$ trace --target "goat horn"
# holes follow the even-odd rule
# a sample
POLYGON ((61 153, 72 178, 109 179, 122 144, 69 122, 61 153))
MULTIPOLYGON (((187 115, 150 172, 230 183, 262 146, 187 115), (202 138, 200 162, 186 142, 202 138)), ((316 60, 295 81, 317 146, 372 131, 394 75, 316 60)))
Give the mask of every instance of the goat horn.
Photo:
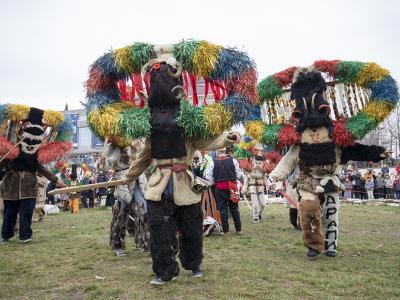
POLYGON ((176 73, 172 73, 169 69, 167 71, 169 76, 173 77, 174 78, 180 78, 182 73, 183 68, 182 64, 181 64, 177 62, 176 65, 177 63, 177 69, 176 73))
POLYGON ((315 110, 315 100, 316 94, 315 92, 312 96, 311 105, 312 109, 315 110))
POLYGON ((177 94, 176 98, 179 99, 183 98, 184 94, 184 90, 183 86, 179 85, 175 86, 174 89, 173 87, 171 91, 173 94, 175 90, 179 89, 180 91, 178 95, 177 94))
POLYGON ((309 109, 307 107, 306 99, 304 97, 302 98, 304 103, 305 109, 305 110, 309 109))

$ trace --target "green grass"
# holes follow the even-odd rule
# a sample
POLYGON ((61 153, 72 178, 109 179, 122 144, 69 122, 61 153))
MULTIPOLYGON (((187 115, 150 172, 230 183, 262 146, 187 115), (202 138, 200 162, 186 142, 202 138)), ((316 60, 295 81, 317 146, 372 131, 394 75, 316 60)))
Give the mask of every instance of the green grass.
POLYGON ((180 277, 174 282, 162 287, 153 287, 148 284, 153 276, 151 269, 151 258, 134 249, 132 239, 128 240, 127 256, 118 258, 108 248, 108 229, 111 217, 111 210, 83 209, 78 216, 67 213, 46 217, 42 223, 33 224, 34 240, 31 245, 22 245, 16 240, 0 247, 0 298, 9 299, 289 299, 391 299, 400 298, 400 207, 346 205, 341 206, 339 252, 336 258, 321 256, 314 260, 306 259, 299 232, 292 229, 288 221, 288 210, 282 206, 274 205, 268 207, 264 223, 250 224, 250 215, 246 206, 241 207, 244 235, 224 237, 214 236, 205 239, 203 268, 206 275, 200 279, 191 278, 188 271, 182 271, 180 277), (104 280, 95 279, 96 275, 101 276, 104 280))

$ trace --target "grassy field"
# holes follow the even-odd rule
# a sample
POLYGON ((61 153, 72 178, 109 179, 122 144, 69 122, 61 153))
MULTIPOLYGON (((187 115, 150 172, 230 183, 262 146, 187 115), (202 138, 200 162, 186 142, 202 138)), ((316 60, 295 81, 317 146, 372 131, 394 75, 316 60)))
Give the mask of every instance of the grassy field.
POLYGON ((356 299, 391 299, 400 298, 400 207, 345 205, 341 207, 339 253, 335 259, 322 256, 312 260, 306 258, 299 232, 291 228, 288 221, 288 210, 280 205, 268 206, 265 222, 257 224, 250 223, 250 215, 246 206, 241 207, 244 235, 224 237, 214 236, 205 239, 203 268, 206 275, 200 279, 191 278, 189 271, 182 271, 180 277, 174 282, 162 287, 148 285, 153 276, 151 269, 151 258, 135 250, 132 239, 128 241, 128 255, 121 258, 115 256, 108 248, 108 229, 112 211, 102 209, 82 210, 78 216, 67 213, 46 217, 42 223, 33 224, 34 240, 30 245, 22 245, 16 240, 0 247, 0 298, 5 299, 247 299, 356 299), (105 279, 96 279, 97 275, 105 279))

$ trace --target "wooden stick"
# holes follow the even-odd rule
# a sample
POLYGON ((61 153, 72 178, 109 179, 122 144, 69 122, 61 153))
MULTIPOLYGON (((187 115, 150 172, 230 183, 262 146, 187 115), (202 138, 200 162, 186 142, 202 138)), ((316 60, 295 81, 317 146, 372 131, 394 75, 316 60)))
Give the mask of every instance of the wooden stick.
POLYGON ((245 202, 247 205, 250 211, 252 211, 251 205, 250 205, 249 201, 248 201, 246 196, 244 194, 242 195, 245 201, 245 202))
POLYGON ((79 186, 70 187, 58 189, 53 190, 48 193, 49 195, 64 194, 76 192, 80 192, 93 189, 108 187, 112 187, 114 186, 126 184, 121 178, 120 180, 117 180, 105 182, 90 184, 79 186))

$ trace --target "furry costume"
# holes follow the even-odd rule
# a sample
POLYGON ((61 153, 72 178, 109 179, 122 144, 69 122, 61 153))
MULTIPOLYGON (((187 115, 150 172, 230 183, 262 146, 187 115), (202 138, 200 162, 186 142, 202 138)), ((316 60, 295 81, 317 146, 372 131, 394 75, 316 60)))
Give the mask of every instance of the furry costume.
MULTIPOLYGON (((44 111, 36 108, 29 108, 27 118, 23 120, 15 138, 15 142, 18 137, 20 145, 15 158, 11 159, 4 159, 0 164, 0 171, 6 172, 0 184, 0 195, 4 200, 4 215, 2 227, 2 239, 6 241, 14 236, 14 228, 16 224, 18 213, 20 216, 20 221, 19 236, 21 240, 27 241, 31 240, 32 234, 31 225, 33 212, 38 194, 38 184, 37 173, 41 174, 51 181, 61 186, 65 186, 55 175, 51 174, 39 161, 38 157, 40 148, 42 148, 45 137, 45 127, 43 123, 44 111)), ((11 139, 14 129, 10 121, 8 133, 11 139)))
POLYGON ((111 137, 119 145, 124 145, 131 140, 146 138, 145 145, 126 175, 128 183, 134 181, 153 162, 155 169, 148 182, 145 195, 148 204, 151 239, 150 245, 153 262, 153 269, 157 275, 151 284, 163 284, 177 274, 177 265, 175 261, 176 237, 172 232, 175 224, 180 233, 180 257, 183 266, 194 271, 194 276, 201 276, 199 269, 202 256, 201 215, 196 213, 200 210, 200 196, 193 191, 196 181, 190 170, 190 166, 195 150, 222 148, 233 143, 239 138, 237 134, 223 134, 234 125, 246 119, 251 103, 257 102, 256 91, 257 74, 254 62, 243 52, 230 48, 226 48, 203 41, 183 40, 177 44, 157 45, 138 43, 107 53, 94 62, 90 68, 87 89, 88 122, 99 135, 111 137), (200 105, 196 88, 198 78, 203 78, 205 83, 204 106, 200 105), (207 106, 207 97, 209 86, 215 98, 215 102, 207 106), (192 99, 183 99, 187 94, 189 82, 193 92, 192 99), (165 194, 167 185, 171 187, 169 196, 165 194), (131 90, 126 89, 128 84, 132 84, 131 90))
POLYGON ((175 231, 179 231, 179 255, 183 268, 198 272, 202 259, 202 226, 203 218, 200 203, 200 196, 192 191, 194 176, 189 170, 195 150, 204 149, 210 150, 222 148, 235 142, 237 135, 229 137, 225 134, 212 139, 204 140, 190 140, 184 137, 180 128, 175 121, 175 117, 180 111, 180 98, 170 92, 177 86, 181 85, 181 78, 171 76, 169 72, 177 73, 177 70, 164 63, 151 69, 151 85, 155 91, 149 95, 149 106, 151 110, 152 133, 150 138, 146 139, 145 146, 131 166, 126 176, 128 181, 134 180, 153 162, 156 168, 149 180, 145 194, 148 205, 150 232, 150 247, 153 264, 153 270, 162 281, 169 281, 180 272, 175 259, 175 253, 177 241, 175 231))
MULTIPOLYGON (((114 196, 116 200, 112 209, 112 219, 110 227, 110 246, 112 250, 116 250, 120 255, 124 253, 125 245, 125 237, 127 229, 129 234, 135 237, 136 247, 142 251, 148 251, 148 241, 149 235, 147 230, 144 203, 143 195, 146 182, 146 178, 143 173, 136 182, 132 184, 122 185, 115 187, 114 192, 114 196)), ((134 160, 141 144, 139 141, 130 146, 123 148, 116 145, 108 144, 105 153, 105 164, 104 169, 108 170, 112 169, 115 170, 115 179, 120 179, 124 177, 129 166, 129 160, 134 160)))
POLYGON ((300 170, 296 185, 301 199, 299 208, 303 242, 309 249, 308 256, 314 256, 324 250, 328 256, 335 256, 337 251, 338 231, 339 191, 341 187, 338 175, 341 165, 351 160, 361 161, 365 160, 377 162, 386 157, 385 149, 377 146, 368 146, 356 143, 346 147, 338 147, 332 140, 333 123, 329 117, 329 106, 323 96, 326 86, 325 81, 319 72, 311 71, 304 71, 299 73, 291 88, 291 99, 296 100, 296 107, 293 116, 297 122, 296 130, 300 135, 301 141, 299 145, 294 145, 283 158, 271 175, 281 180, 285 179, 298 165, 300 170))

